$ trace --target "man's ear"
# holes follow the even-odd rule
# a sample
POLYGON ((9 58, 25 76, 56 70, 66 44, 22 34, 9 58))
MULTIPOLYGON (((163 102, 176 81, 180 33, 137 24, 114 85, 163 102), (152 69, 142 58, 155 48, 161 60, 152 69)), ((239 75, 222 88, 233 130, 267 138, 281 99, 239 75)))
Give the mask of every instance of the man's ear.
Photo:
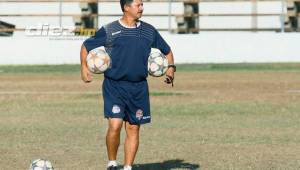
POLYGON ((131 7, 127 4, 125 4, 124 7, 124 12, 126 12, 130 9, 127 8, 131 7))

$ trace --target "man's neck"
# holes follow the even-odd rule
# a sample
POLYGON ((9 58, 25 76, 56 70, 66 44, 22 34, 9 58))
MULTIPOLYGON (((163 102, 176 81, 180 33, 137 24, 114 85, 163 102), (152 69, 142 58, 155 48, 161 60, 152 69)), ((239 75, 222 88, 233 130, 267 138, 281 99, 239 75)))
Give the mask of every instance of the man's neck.
POLYGON ((129 27, 135 27, 137 24, 138 20, 125 16, 124 15, 121 19, 121 22, 125 25, 129 27))

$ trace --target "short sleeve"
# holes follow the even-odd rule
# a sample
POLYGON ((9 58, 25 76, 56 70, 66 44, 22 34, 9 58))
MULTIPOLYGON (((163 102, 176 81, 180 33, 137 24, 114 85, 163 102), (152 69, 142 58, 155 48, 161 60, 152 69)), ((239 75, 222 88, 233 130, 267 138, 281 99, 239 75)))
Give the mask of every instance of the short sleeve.
POLYGON ((106 41, 106 32, 103 26, 102 28, 97 31, 95 35, 85 40, 84 43, 83 43, 86 48, 88 52, 92 50, 101 46, 104 46, 106 41))
POLYGON ((157 30, 155 30, 154 35, 154 40, 152 44, 152 48, 156 48, 160 50, 163 54, 167 55, 170 51, 171 50, 169 46, 159 33, 157 30))

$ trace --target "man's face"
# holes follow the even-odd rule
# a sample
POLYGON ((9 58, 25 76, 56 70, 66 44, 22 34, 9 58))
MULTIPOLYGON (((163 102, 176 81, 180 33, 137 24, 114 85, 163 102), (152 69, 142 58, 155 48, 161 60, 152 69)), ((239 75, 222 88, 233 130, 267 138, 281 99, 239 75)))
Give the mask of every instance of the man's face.
POLYGON ((125 5, 125 10, 129 15, 135 19, 137 19, 141 18, 144 8, 143 9, 143 4, 142 0, 135 0, 129 5, 125 5))

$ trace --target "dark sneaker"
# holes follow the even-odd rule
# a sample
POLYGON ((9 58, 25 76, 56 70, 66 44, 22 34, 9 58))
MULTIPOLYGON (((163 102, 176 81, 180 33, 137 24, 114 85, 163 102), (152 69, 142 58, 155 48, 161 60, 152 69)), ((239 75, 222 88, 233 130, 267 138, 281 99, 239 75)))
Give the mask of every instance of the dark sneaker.
POLYGON ((107 170, 117 170, 117 167, 115 166, 111 166, 107 167, 107 170))

